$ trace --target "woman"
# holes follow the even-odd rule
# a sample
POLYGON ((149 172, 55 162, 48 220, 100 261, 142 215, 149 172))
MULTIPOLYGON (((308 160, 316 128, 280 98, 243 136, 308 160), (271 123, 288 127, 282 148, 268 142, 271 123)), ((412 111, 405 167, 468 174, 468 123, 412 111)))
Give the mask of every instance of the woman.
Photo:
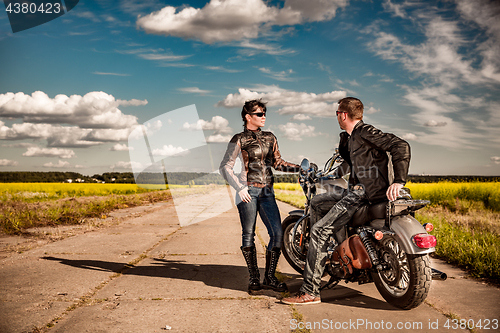
POLYGON ((275 276, 275 272, 278 261, 283 240, 280 214, 274 197, 273 184, 274 180, 271 168, 287 172, 298 172, 300 166, 284 161, 281 157, 278 147, 277 140, 273 133, 261 131, 261 127, 265 126, 266 116, 266 105, 260 100, 246 101, 241 113, 244 124, 244 131, 233 136, 220 166, 220 172, 229 184, 237 191, 236 200, 242 227, 242 245, 241 249, 247 264, 250 276, 248 290, 260 290, 262 287, 280 292, 288 290, 286 284, 279 282, 275 276), (265 274, 261 287, 254 240, 257 211, 269 232, 270 240, 266 250, 266 263, 265 274), (242 160, 242 171, 237 178, 233 170, 235 162, 238 157, 242 160))

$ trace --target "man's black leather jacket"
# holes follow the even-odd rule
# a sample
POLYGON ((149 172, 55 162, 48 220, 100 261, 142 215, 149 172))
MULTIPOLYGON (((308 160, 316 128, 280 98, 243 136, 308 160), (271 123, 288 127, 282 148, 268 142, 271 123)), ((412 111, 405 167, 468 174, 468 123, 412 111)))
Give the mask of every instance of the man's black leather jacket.
POLYGON ((363 184, 369 202, 374 203, 387 200, 386 193, 387 189, 393 182, 405 184, 407 179, 411 154, 409 144, 404 140, 390 133, 385 133, 362 121, 359 121, 354 128, 350 136, 347 132, 340 132, 339 152, 348 165, 351 172, 349 180, 349 185, 363 184), (390 167, 389 158, 386 152, 390 153, 394 175, 394 180, 392 180, 390 167))
POLYGON ((284 161, 281 157, 278 147, 277 140, 273 133, 260 130, 255 131, 251 131, 245 128, 244 131, 233 136, 228 145, 228 147, 219 168, 221 174, 230 185, 238 191, 249 185, 252 185, 257 187, 272 186, 274 179, 271 167, 277 170, 287 172, 298 172, 300 167, 298 165, 284 161), (242 164, 242 171, 238 177, 234 174, 233 167, 238 157, 240 157, 242 164))

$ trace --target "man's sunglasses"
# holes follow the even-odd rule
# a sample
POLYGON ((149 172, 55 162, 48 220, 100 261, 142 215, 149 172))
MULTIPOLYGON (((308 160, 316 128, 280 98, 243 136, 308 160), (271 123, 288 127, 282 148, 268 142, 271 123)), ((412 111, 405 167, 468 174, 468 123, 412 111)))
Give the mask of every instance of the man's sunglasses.
POLYGON ((257 112, 255 113, 250 113, 250 115, 254 115, 258 117, 262 117, 267 115, 266 114, 265 112, 257 112))
POLYGON ((342 113, 348 113, 344 111, 336 111, 336 116, 337 116, 342 113))

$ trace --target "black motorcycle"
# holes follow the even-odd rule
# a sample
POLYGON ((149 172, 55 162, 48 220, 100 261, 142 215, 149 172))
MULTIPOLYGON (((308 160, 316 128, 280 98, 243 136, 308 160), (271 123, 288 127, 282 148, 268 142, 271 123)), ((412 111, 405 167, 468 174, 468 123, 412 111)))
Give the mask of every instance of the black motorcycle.
MULTIPOLYGON (((436 237, 427 233, 434 228, 430 223, 422 225, 415 219, 414 212, 428 204, 428 200, 412 200, 409 189, 403 188, 395 201, 376 204, 360 208, 341 232, 330 237, 325 273, 330 276, 329 282, 321 288, 331 288, 337 285, 340 281, 364 283, 374 282, 379 292, 388 303, 403 309, 410 309, 419 306, 427 297, 433 276, 445 279, 447 275, 436 270, 431 270, 429 254, 435 251, 436 237)), ((282 224, 284 235, 283 254, 290 265, 299 273, 303 273, 309 243, 311 226, 309 206, 311 200, 315 195, 347 187, 347 181, 341 177, 336 176, 336 172, 342 161, 338 151, 326 163, 323 172, 306 159, 302 160, 299 181, 307 199, 304 210, 292 210, 282 224)))

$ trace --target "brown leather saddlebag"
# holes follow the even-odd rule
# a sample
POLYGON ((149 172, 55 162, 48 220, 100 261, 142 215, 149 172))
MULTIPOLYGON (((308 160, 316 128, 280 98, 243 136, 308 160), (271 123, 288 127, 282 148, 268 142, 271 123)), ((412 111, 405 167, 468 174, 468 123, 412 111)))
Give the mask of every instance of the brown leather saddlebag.
POLYGON ((337 247, 332 255, 333 262, 338 262, 344 270, 344 277, 347 273, 352 274, 353 268, 360 269, 367 269, 372 267, 371 260, 370 262, 369 256, 365 247, 358 235, 353 235, 343 242, 337 247))

